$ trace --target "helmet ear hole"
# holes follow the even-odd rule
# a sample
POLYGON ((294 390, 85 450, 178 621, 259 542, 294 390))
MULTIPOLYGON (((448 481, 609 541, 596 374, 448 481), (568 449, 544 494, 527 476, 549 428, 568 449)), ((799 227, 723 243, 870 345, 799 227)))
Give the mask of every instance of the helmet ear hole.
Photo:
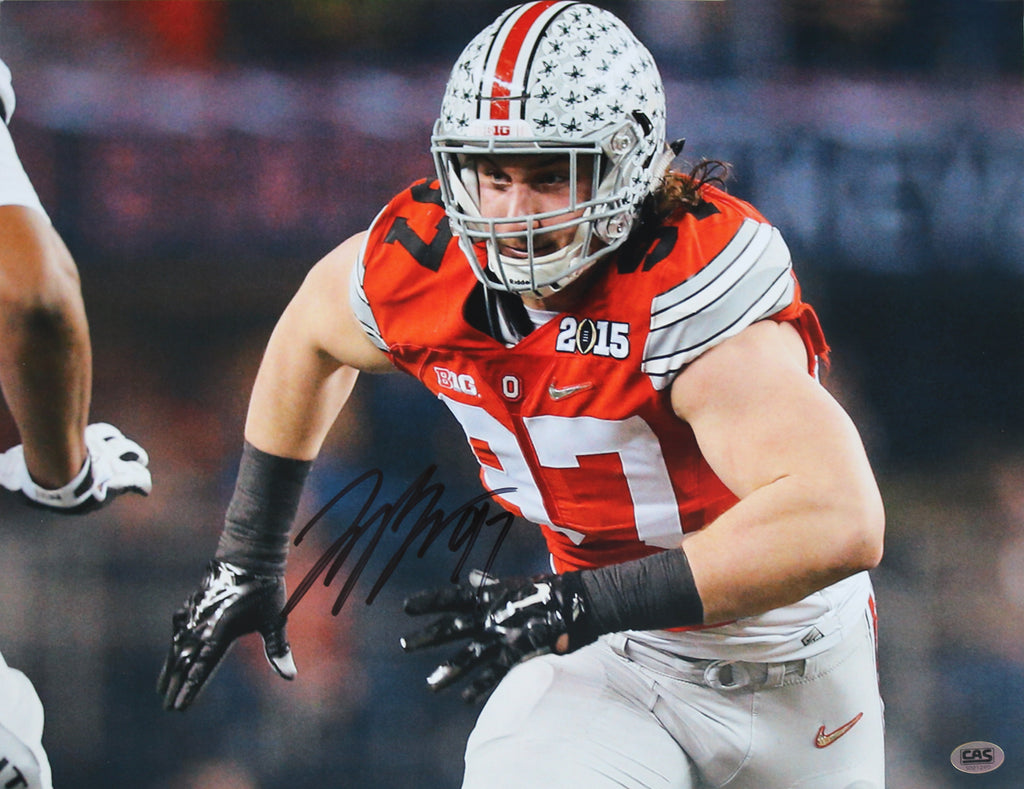
MULTIPOLYGON (((642 129, 644 137, 648 137, 654 129, 653 124, 648 116, 640 110, 634 110, 631 114, 633 118, 642 129)), ((648 168, 658 152, 656 148, 651 150, 649 154, 643 161, 643 168, 648 168)))
POLYGON ((643 112, 639 110, 635 110, 631 113, 633 118, 640 126, 643 132, 644 136, 649 136, 655 127, 649 117, 643 112))

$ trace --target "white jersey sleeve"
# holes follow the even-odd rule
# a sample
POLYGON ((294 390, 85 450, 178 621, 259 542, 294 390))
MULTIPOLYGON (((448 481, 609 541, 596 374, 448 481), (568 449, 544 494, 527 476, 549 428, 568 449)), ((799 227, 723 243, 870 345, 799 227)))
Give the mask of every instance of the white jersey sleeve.
MULTIPOLYGON (((355 316, 374 345, 381 350, 387 352, 389 348, 382 336, 365 291, 363 284, 365 273, 365 262, 366 245, 372 236, 368 232, 360 250, 355 264, 352 269, 349 293, 350 305, 355 316)), ((377 222, 378 216, 371 227, 377 222)))
POLYGON ((12 76, 9 68, 4 61, 0 58, 0 115, 5 123, 9 123, 14 111, 16 102, 12 82, 12 76))
MULTIPOLYGON (((26 206, 37 210, 49 218, 45 211, 31 182, 23 167, 6 123, 0 125, 0 205, 17 205, 26 206)), ((5 121, 9 121, 14 108, 14 94, 11 84, 11 75, 7 65, 0 61, 0 99, 3 103, 5 121)))
POLYGON ((701 270, 678 285, 654 298, 652 304, 650 330, 643 353, 642 368, 657 389, 663 389, 671 383, 684 366, 715 345, 739 333, 748 326, 781 310, 791 303, 796 285, 793 277, 790 252, 778 230, 771 225, 748 218, 741 225, 727 246, 701 270))

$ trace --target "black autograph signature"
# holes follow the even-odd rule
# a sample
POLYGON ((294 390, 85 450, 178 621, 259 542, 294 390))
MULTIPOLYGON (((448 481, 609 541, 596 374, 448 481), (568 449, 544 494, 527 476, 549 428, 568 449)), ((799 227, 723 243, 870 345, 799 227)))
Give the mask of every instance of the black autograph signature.
POLYGON ((372 603, 414 542, 423 534, 424 539, 415 555, 420 558, 449 526, 454 526, 447 542, 450 552, 463 551, 450 577, 456 581, 484 526, 502 525, 483 569, 486 573, 494 563, 498 551, 515 519, 513 513, 502 510, 491 516, 489 500, 493 497, 511 492, 515 488, 504 488, 478 495, 447 514, 436 505, 445 491, 444 484, 428 483, 438 466, 431 465, 392 503, 384 503, 368 515, 383 484, 383 473, 377 468, 362 474, 347 485, 326 504, 295 536, 294 545, 298 546, 310 530, 342 499, 365 482, 372 483, 372 489, 352 523, 318 560, 290 596, 282 612, 287 617, 323 573, 324 585, 329 586, 364 536, 371 532, 369 539, 341 589, 331 610, 332 615, 337 615, 352 592, 359 578, 386 531, 398 532, 407 518, 424 505, 410 525, 408 534, 390 558, 371 590, 365 602, 372 603))

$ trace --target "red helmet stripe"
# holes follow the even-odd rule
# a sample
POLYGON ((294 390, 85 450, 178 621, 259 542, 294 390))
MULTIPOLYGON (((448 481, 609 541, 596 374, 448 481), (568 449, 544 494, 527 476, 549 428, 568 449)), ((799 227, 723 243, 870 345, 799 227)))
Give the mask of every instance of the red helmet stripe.
MULTIPOLYGON (((510 96, 515 70, 523 45, 531 29, 539 17, 552 6, 558 4, 559 0, 544 0, 529 7, 516 21, 507 35, 499 54, 494 74, 491 96, 496 98, 510 96)), ((510 118, 510 101, 492 101, 490 115, 491 120, 505 120, 510 118)))

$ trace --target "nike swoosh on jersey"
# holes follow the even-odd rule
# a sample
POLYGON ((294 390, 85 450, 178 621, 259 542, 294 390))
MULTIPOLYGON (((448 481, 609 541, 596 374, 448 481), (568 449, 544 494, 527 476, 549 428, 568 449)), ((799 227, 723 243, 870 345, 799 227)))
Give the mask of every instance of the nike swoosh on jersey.
POLYGON ((592 388, 592 383, 587 382, 580 384, 564 387, 557 387, 554 383, 549 384, 548 391, 549 396, 554 400, 559 400, 564 399, 578 393, 592 388))
POLYGON ((857 714, 854 718, 833 731, 827 733, 823 724, 819 729, 815 738, 815 747, 821 749, 829 746, 852 729, 855 724, 863 717, 863 712, 857 714))

